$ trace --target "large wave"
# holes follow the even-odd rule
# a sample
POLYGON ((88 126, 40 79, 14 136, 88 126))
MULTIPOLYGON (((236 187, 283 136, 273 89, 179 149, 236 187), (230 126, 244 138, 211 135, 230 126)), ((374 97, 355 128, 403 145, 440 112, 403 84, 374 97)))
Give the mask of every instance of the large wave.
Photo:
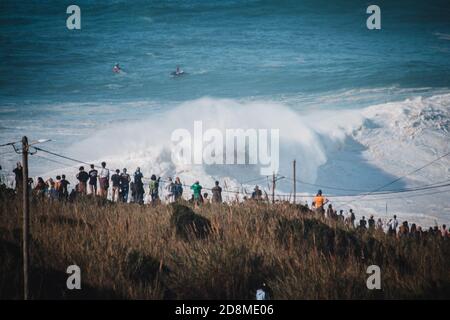
POLYGON ((299 170, 299 175, 309 180, 315 181, 318 167, 326 162, 326 153, 320 140, 311 123, 298 114, 282 104, 258 101, 247 102, 225 99, 203 98, 198 100, 183 103, 171 110, 145 120, 129 123, 119 123, 110 128, 97 133, 91 137, 71 147, 70 152, 91 161, 107 160, 113 168, 129 167, 134 168, 138 166, 148 175, 153 173, 163 176, 173 176, 177 175, 183 178, 189 183, 196 179, 209 183, 218 178, 227 178, 232 185, 240 184, 240 182, 259 178, 260 165, 181 165, 173 163, 171 157, 174 146, 171 140, 172 132, 177 129, 186 129, 193 133, 194 121, 202 121, 204 132, 208 129, 217 129, 224 133, 228 129, 279 129, 280 135, 280 172, 291 166, 294 157, 302 164, 299 170))
MULTIPOLYGON (((343 197, 335 199, 335 203, 345 204, 349 200, 343 195, 373 190, 401 176, 408 175, 389 188, 413 187, 450 179, 450 159, 446 158, 411 175, 407 174, 450 150, 450 94, 442 94, 424 98, 420 97, 370 106, 362 109, 297 111, 281 102, 245 101, 207 97, 182 103, 175 107, 138 121, 114 121, 110 127, 94 133, 89 137, 67 149, 65 153, 88 162, 98 163, 104 160, 111 169, 121 169, 125 167, 132 171, 139 166, 147 177, 154 174, 164 177, 179 176, 186 185, 198 180, 206 187, 211 187, 217 178, 229 191, 250 190, 256 183, 267 189, 270 181, 259 173, 259 165, 183 165, 172 162, 173 143, 170 135, 176 129, 183 128, 193 132, 194 121, 203 121, 203 131, 213 127, 222 131, 226 129, 280 129, 280 175, 288 178, 278 181, 277 190, 282 193, 292 192, 292 160, 297 159, 297 190, 304 194, 311 194, 321 185, 326 193, 343 197)), ((398 214, 411 215, 424 221, 447 220, 450 215, 450 202, 444 194, 435 196, 432 204, 425 198, 404 199, 401 195, 389 201, 390 209, 398 214)), ((348 205, 363 212, 385 212, 386 201, 371 201, 364 199, 348 205)), ((230 193, 224 197, 229 200, 237 195, 230 193)), ((69 169, 75 174, 76 168, 69 169)))

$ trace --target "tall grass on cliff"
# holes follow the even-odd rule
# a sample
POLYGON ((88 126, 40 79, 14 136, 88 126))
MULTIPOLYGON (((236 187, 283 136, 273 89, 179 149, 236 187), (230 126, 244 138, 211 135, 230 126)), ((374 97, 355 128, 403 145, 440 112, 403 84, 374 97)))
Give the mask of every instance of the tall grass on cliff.
MULTIPOLYGON (((257 288, 264 282, 272 289, 274 299, 345 299, 450 298, 450 241, 435 237, 398 239, 381 233, 360 232, 315 216, 304 208, 287 204, 246 203, 242 204, 204 205, 196 209, 188 204, 151 206, 105 203, 90 199, 69 203, 34 199, 31 204, 31 231, 32 235, 31 256, 31 296, 35 299, 70 299, 74 298, 91 299, 113 298, 124 299, 253 299, 257 288), (82 290, 66 290, 67 266, 77 264, 81 268, 82 290), (367 290, 367 267, 374 264, 381 267, 382 290, 367 290)), ((0 299, 20 299, 22 282, 21 274, 21 215, 20 200, 2 190, 0 197, 0 299)))

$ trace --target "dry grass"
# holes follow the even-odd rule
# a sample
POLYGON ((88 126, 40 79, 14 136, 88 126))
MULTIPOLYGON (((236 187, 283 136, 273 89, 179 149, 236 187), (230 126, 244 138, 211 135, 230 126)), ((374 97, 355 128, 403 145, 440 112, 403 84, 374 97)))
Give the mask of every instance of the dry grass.
MULTIPOLYGON (((343 226, 319 219, 291 205, 281 204, 275 206, 264 204, 206 205, 193 211, 210 221, 202 234, 199 226, 185 233, 174 225, 185 220, 172 217, 173 211, 188 210, 164 205, 158 207, 117 204, 101 204, 89 200, 73 203, 50 202, 33 200, 32 205, 32 297, 38 298, 204 299, 252 299, 258 286, 263 280, 270 286, 276 299, 450 298, 450 242, 432 237, 420 240, 408 239, 398 240, 383 234, 358 233, 343 226), (382 273, 382 290, 367 290, 365 269, 372 264, 380 265, 382 273), (82 291, 70 291, 65 288, 67 276, 65 269, 74 263, 81 268, 82 291)), ((0 298, 14 299, 21 298, 20 239, 21 212, 20 203, 2 194, 0 217, 0 298)))

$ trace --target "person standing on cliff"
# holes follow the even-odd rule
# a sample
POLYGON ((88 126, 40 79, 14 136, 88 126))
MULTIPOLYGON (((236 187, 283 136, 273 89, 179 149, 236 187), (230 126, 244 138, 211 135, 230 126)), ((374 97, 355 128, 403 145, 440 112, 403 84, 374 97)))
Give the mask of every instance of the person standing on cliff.
POLYGON ((199 183, 199 181, 195 181, 195 182, 190 188, 193 192, 193 199, 196 204, 200 204, 202 201, 202 197, 201 193, 202 187, 199 183))
POLYGON ((130 186, 131 179, 129 174, 127 173, 127 169, 123 167, 123 171, 120 175, 120 190, 121 198, 122 202, 127 203, 128 201, 128 197, 130 186))
POLYGON ((87 172, 85 171, 83 166, 82 165, 79 169, 79 173, 76 176, 76 177, 79 182, 79 190, 81 194, 86 195, 87 193, 87 181, 89 180, 89 176, 87 172))
POLYGON ((393 235, 395 236, 397 231, 398 223, 397 217, 398 216, 394 215, 393 219, 390 220, 388 224, 388 233, 389 235, 393 235))
POLYGON ((183 185, 179 177, 176 177, 175 182, 175 194, 174 192, 175 197, 175 201, 179 201, 177 200, 181 199, 183 192, 183 185))
POLYGON ((215 185, 212 189, 212 202, 217 203, 222 203, 222 189, 219 185, 219 181, 215 181, 215 185))
POLYGON ((95 196, 97 195, 97 184, 98 172, 93 164, 91 164, 90 167, 91 169, 88 174, 89 174, 89 190, 92 195, 95 196))
POLYGON ((15 175, 15 189, 16 193, 20 193, 22 191, 23 181, 23 170, 22 166, 20 162, 17 162, 16 167, 13 171, 13 172, 15 175))
POLYGON ((324 205, 330 201, 322 195, 322 190, 318 190, 318 191, 315 197, 314 198, 315 208, 317 213, 321 214, 322 216, 325 214, 324 205))
POLYGON ((134 201, 140 204, 143 204, 144 202, 144 192, 145 194, 144 186, 142 181, 143 177, 143 175, 140 169, 140 167, 138 167, 135 172, 134 175, 134 188, 135 196, 134 201))
POLYGON ((109 184, 109 180, 110 174, 109 169, 106 168, 106 163, 104 162, 101 163, 102 168, 100 172, 99 179, 100 188, 99 189, 99 193, 101 197, 106 198, 108 193, 109 184))

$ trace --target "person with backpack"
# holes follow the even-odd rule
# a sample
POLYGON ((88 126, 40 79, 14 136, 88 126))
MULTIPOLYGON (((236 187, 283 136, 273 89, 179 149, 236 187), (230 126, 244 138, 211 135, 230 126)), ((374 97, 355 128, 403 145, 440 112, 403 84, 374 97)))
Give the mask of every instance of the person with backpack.
POLYGON ((157 202, 159 199, 159 187, 160 177, 156 178, 156 175, 153 174, 151 177, 149 185, 149 190, 151 198, 152 204, 156 204, 156 200, 157 202))

